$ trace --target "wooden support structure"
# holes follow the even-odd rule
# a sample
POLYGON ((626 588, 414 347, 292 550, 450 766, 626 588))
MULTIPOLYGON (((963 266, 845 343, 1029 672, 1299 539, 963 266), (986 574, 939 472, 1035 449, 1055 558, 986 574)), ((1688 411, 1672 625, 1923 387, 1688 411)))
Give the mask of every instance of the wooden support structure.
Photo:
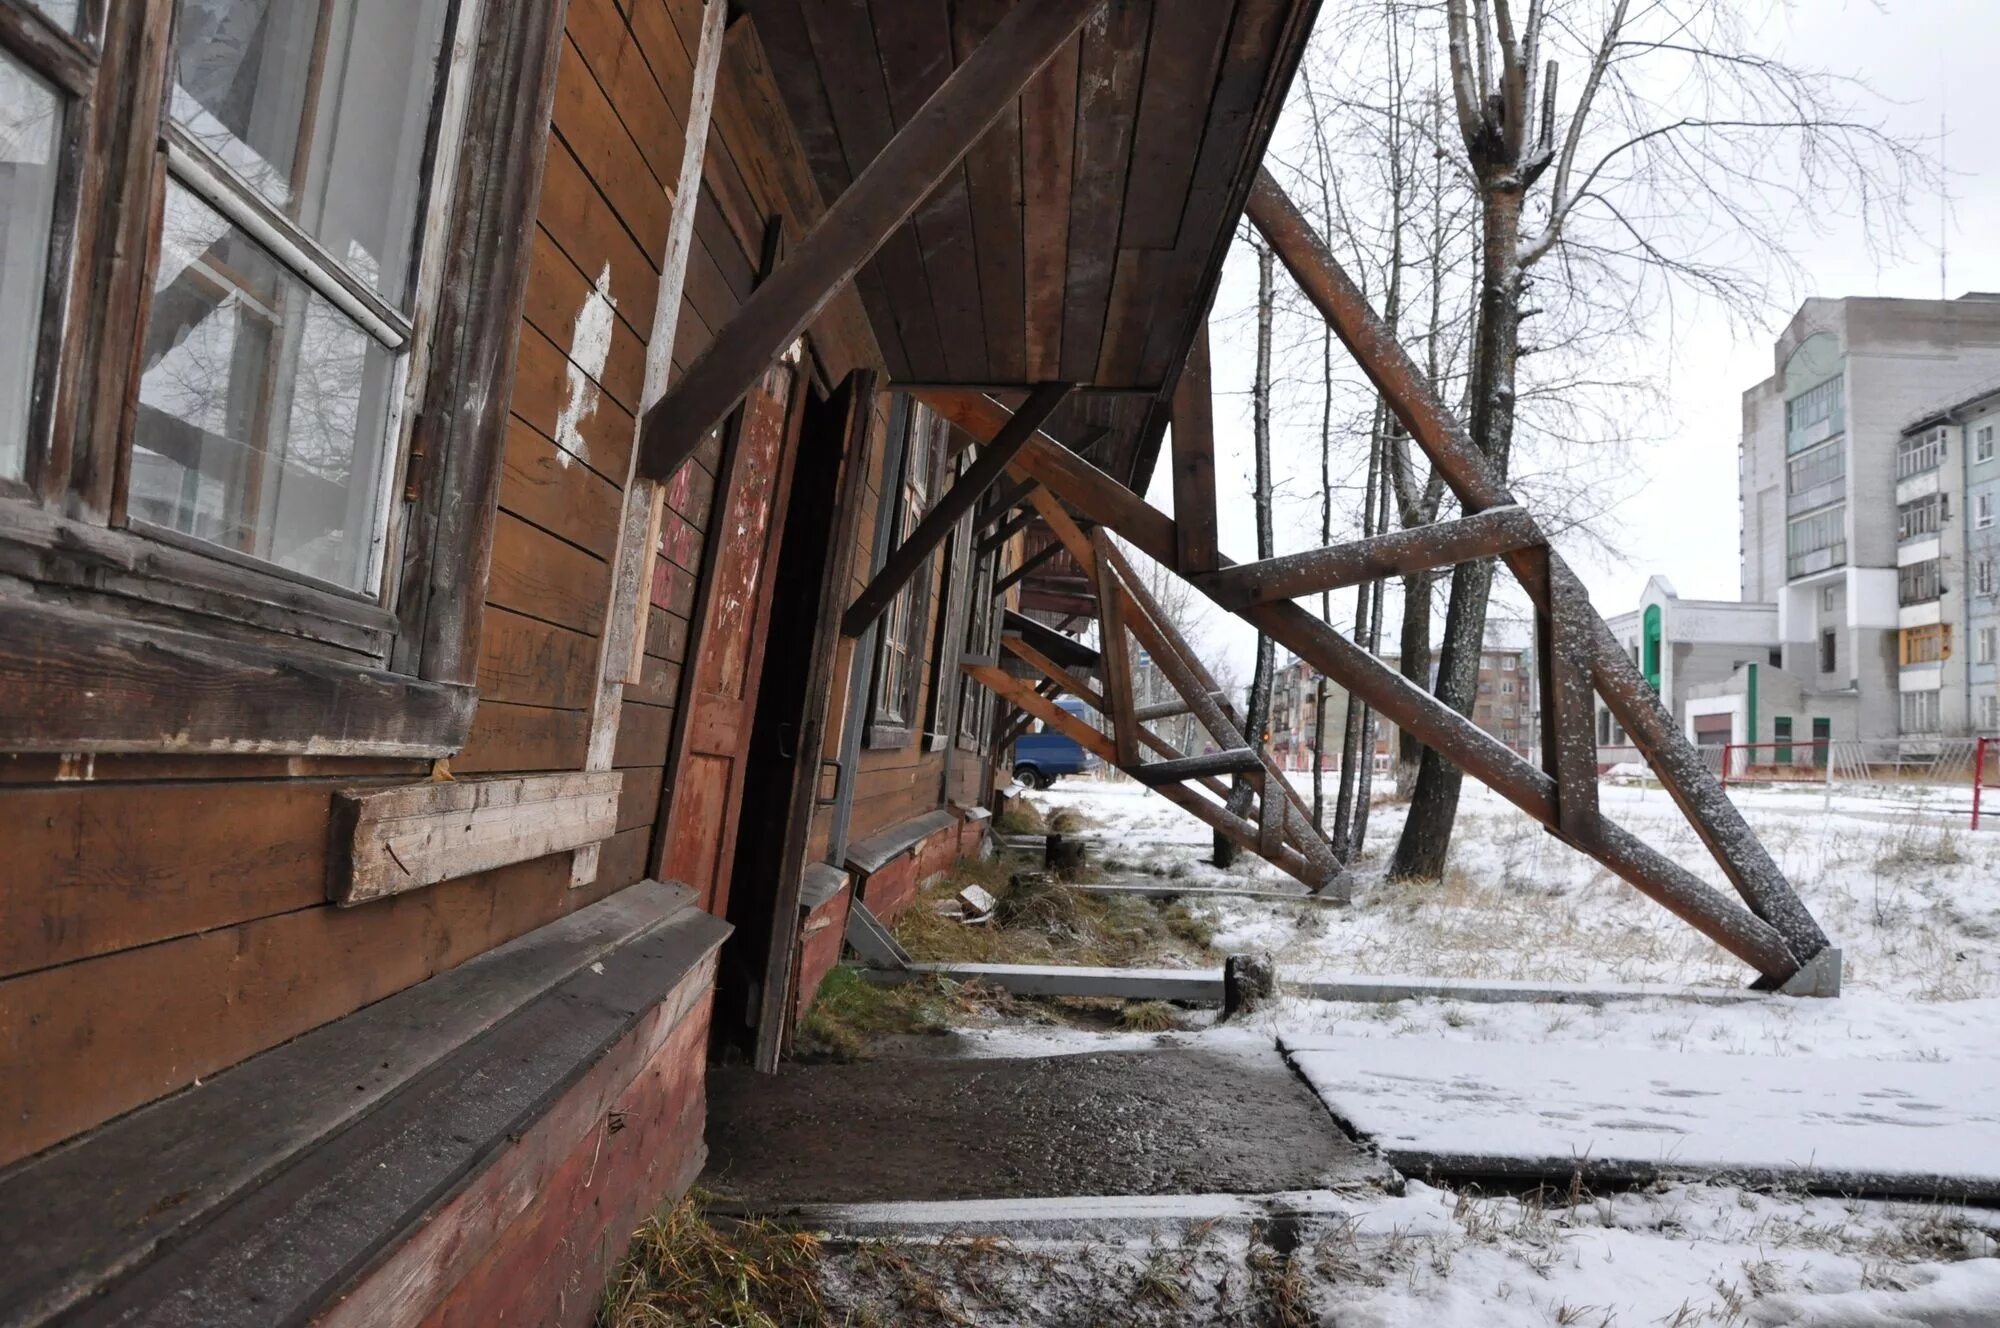
POLYGON ((1251 605, 1291 599, 1520 550, 1537 546, 1542 537, 1531 515, 1516 505, 1489 509, 1469 517, 1386 533, 1375 537, 1231 567, 1190 577, 1221 606, 1234 612, 1251 605))
POLYGON ((1136 734, 1137 725, 1133 715, 1132 674, 1124 616, 1116 576, 1103 552, 1108 536, 1100 529, 1090 533, 1095 555, 1095 576, 1099 613, 1100 650, 1104 664, 1102 675, 1108 700, 1113 743, 1120 767, 1135 767, 1141 759, 1136 734))
MULTIPOLYGON (((1558 555, 1523 548, 1507 556, 1508 565, 1542 614, 1567 613, 1584 619, 1574 629, 1587 640, 1590 673, 1597 690, 1756 917, 1777 929, 1790 960, 1761 967, 1768 979, 1781 982, 1829 946, 1826 937, 1733 804, 1603 622, 1588 607, 1587 591, 1558 555)), ((1315 232, 1267 170, 1259 170, 1246 213, 1380 393, 1410 436, 1423 448, 1468 513, 1514 503, 1511 495, 1490 473, 1484 457, 1315 232)))
POLYGON ((1026 559, 995 583, 992 596, 997 599, 1035 570, 1064 551, 1059 543, 1051 543, 1026 559))
MULTIPOLYGON (((992 666, 966 665, 967 674, 1106 761, 1116 761, 1111 740, 1025 683, 992 666)), ((1258 827, 1181 784, 1166 784, 1156 790, 1247 850, 1261 853, 1258 827)), ((1290 847, 1279 847, 1266 859, 1306 885, 1317 888, 1321 876, 1312 863, 1290 847)))
POLYGON ((1009 610, 1003 617, 1003 633, 1020 636, 1039 651, 1071 667, 1101 674, 1103 666, 1100 654, 1085 645, 1019 613, 1009 610))
POLYGON ((672 392, 644 413, 639 466, 648 478, 666 478, 693 454, 704 436, 732 410, 771 361, 790 345, 964 156, 997 117, 1098 9, 1103 0, 1024 0, 1010 10, 841 193, 777 273, 749 297, 686 372, 672 392))
POLYGON ((1019 512, 1002 522, 999 527, 983 538, 977 546, 980 553, 987 553, 1004 545, 1023 529, 1034 521, 1036 515, 1031 509, 1019 512))
POLYGON ((1262 765, 1254 751, 1244 747, 1140 765, 1128 772, 1139 782, 1151 788, 1166 783, 1180 782, 1208 775, 1262 773, 1262 765))
MULTIPOLYGON (((1596 837, 1575 841, 1562 834, 1554 780, 1297 605, 1282 601, 1245 607, 1239 615, 1338 682, 1386 718, 1419 738, 1760 972, 1767 982, 1783 983, 1801 967, 1784 936, 1772 923, 1738 906, 1666 856, 1613 823, 1600 819, 1596 837)), ((1077 530, 1061 506, 1066 502, 1156 560, 1171 566, 1179 551, 1176 522, 1048 436, 1039 435, 1017 455, 1016 466, 1045 485, 1037 504, 1059 536, 1077 530)), ((976 436, 994 436, 1008 414, 998 402, 970 394, 927 393, 930 404, 976 436)))
POLYGON ((1171 433, 1174 498, 1179 543, 1175 566, 1185 574, 1204 572, 1216 567, 1217 529, 1213 435, 1213 416, 1208 327, 1202 324, 1187 354, 1173 397, 1171 433))
POLYGON ((927 564, 931 555, 1007 469, 1012 458, 1071 391, 1067 383, 1040 385, 1010 421, 1009 430, 996 439, 923 517, 907 539, 892 552, 885 564, 849 607, 841 622, 841 635, 855 638, 885 612, 905 585, 927 564))

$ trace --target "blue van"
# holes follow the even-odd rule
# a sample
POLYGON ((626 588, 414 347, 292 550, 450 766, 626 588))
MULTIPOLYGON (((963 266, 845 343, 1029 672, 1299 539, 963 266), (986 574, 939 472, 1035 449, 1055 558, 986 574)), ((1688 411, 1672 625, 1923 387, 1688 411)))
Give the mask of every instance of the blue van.
MULTIPOLYGON (((1015 740, 1013 774, 1016 781, 1028 789, 1045 789, 1058 777, 1095 771, 1102 763, 1098 757, 1064 734, 1050 730, 1042 720, 1036 720, 1030 730, 1015 740)), ((1064 696, 1056 704, 1080 719, 1089 720, 1084 701, 1064 696)))

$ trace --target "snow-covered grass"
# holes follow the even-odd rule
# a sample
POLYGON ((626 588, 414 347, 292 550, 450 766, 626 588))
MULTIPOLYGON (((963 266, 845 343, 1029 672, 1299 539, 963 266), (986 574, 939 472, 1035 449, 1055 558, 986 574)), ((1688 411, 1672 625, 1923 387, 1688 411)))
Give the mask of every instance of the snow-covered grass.
MULTIPOLYGON (((954 1301, 978 1322, 1094 1322, 1066 1316, 1094 1286, 1132 1322, 1228 1322, 1252 1305, 1249 1321, 1354 1325, 1865 1325, 2000 1325, 2000 1264, 1982 1212, 1761 1193, 1724 1185, 1692 1185, 1551 1204, 1412 1184, 1408 1193, 1308 1227, 1285 1250, 1259 1249, 1256 1235, 1231 1253, 1147 1243, 1034 1253, 1046 1319, 978 1313, 976 1299, 954 1301), (1172 1264, 1205 1299, 1175 1305, 1157 1298, 1161 1269, 1172 1264)), ((1991 1087, 2000 1085, 2000 831, 1969 832, 1959 799, 1907 788, 1745 786, 1730 794, 1845 958, 1842 998, 1707 1005, 1661 999, 1594 1006, 1423 1001, 1374 1006, 1282 999, 1232 1028, 1169 1034, 1151 1044, 1247 1036, 1388 1038, 1426 1041, 1444 1058, 1455 1041, 1992 1065, 1991 1087)), ((1345 910, 1224 897, 1191 902, 1221 951, 1271 950, 1286 979, 1369 975, 1740 986, 1752 976, 1732 957, 1486 790, 1468 782, 1446 879, 1421 885, 1386 882, 1382 867, 1402 823, 1402 808, 1385 802, 1372 809, 1369 851, 1357 868, 1355 902, 1345 910)), ((1286 879, 1247 854, 1226 874, 1206 864, 1209 830, 1134 784, 1071 780, 1033 797, 1049 810, 1071 809, 1087 819, 1101 859, 1193 885, 1286 879)), ((1636 781, 1602 788, 1604 812, 1721 890, 1728 884, 1663 791, 1636 781)), ((1030 1055, 1138 1044, 1144 1037, 997 1029, 974 1035, 982 1054, 1030 1055)), ((1011 1274, 996 1264, 980 1285, 1003 1286, 1011 1274)))

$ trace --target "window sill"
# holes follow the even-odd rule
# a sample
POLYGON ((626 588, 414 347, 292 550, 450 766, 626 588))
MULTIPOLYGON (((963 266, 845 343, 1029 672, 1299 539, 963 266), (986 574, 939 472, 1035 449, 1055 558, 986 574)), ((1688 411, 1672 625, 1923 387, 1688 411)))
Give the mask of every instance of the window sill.
POLYGON ((432 682, 305 653, 238 642, 54 604, 0 599, 0 691, 9 701, 0 711, 0 751, 74 753, 152 752, 442 758, 459 750, 469 730, 477 695, 471 686, 432 682))

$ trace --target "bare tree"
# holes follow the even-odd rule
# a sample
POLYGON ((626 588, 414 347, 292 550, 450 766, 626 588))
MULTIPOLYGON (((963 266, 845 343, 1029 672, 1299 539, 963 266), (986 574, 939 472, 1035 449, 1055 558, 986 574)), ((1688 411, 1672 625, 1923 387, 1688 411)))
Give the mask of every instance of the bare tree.
MULTIPOLYGON (((1268 245, 1255 243, 1258 267, 1256 366, 1253 394, 1254 502, 1258 560, 1267 559, 1275 555, 1271 461, 1271 366, 1273 327, 1274 256, 1268 245)), ((1275 660, 1275 643, 1259 631, 1252 677, 1245 705, 1246 738, 1254 748, 1262 749, 1268 725, 1275 660)), ((1227 809, 1240 818, 1249 811, 1253 790, 1250 782, 1240 775, 1234 778, 1227 809)), ((1213 841, 1213 863, 1226 868, 1234 862, 1238 849, 1234 841, 1217 832, 1213 841)))
MULTIPOLYGON (((1614 308, 1636 327, 1680 293, 1709 298, 1744 319, 1766 307, 1778 277, 1792 275, 1786 244, 1791 226, 1851 205, 1874 243, 1894 246, 1914 235, 1905 207, 1933 169, 1918 143, 1892 135, 1857 110, 1860 85, 1762 55, 1738 7, 1705 0, 1525 0, 1444 0, 1445 36, 1461 148, 1478 198, 1481 223, 1478 302, 1468 410, 1470 431, 1496 476, 1505 481, 1515 442, 1521 361, 1589 328, 1593 309, 1614 308), (1557 73, 1563 57, 1584 70, 1574 102, 1561 109, 1557 73), (1550 335, 1524 345, 1521 327, 1533 317, 1550 335)), ((1494 570, 1489 559, 1454 571, 1439 660, 1438 696, 1463 713, 1472 709, 1494 570)), ((1442 874, 1457 805, 1461 773, 1427 749, 1391 875, 1430 878, 1442 874)))

